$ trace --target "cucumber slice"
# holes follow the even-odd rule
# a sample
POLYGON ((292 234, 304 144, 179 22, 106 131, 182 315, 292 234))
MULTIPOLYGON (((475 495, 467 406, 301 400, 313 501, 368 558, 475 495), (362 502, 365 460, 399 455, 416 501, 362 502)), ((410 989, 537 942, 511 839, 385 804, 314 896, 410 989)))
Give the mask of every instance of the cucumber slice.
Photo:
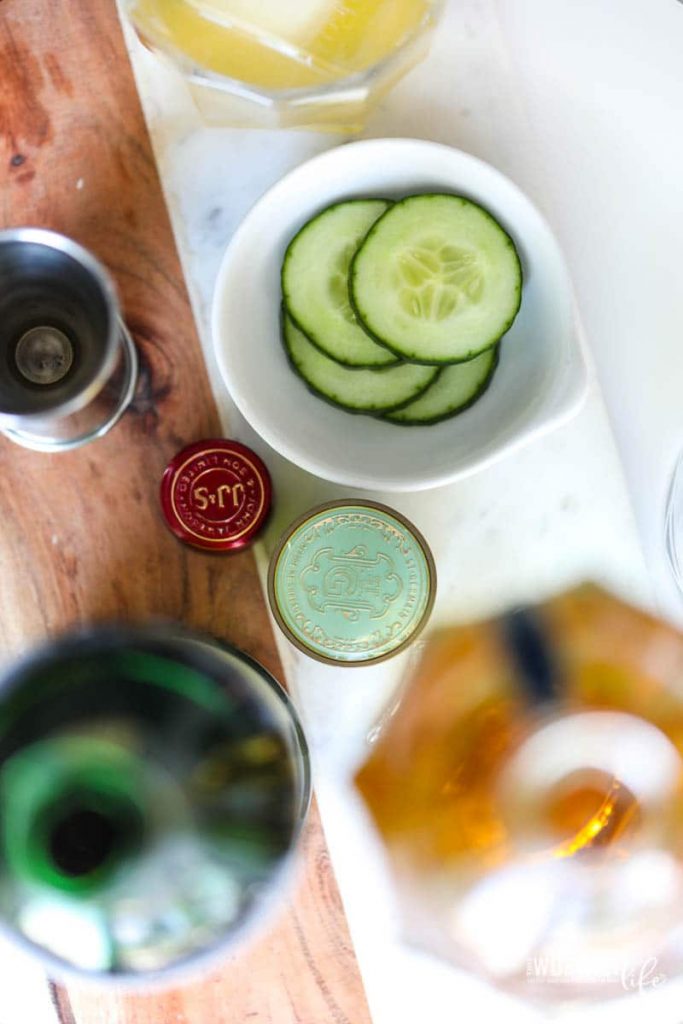
POLYGON ((402 358, 417 362, 441 364, 467 361, 496 343, 512 324, 521 303, 522 269, 514 243, 497 221, 484 209, 460 195, 428 194, 409 197, 392 205, 371 228, 352 261, 350 271, 350 294, 357 316, 371 334, 402 358))
POLYGON ((289 316, 285 314, 283 318, 283 339, 286 351, 293 368, 315 394, 333 404, 354 412, 375 412, 392 410, 410 402, 423 392, 434 381, 440 370, 436 367, 403 363, 395 367, 376 369, 352 369, 341 365, 328 357, 308 341, 289 316))
POLYGON ((343 365, 365 367, 397 364, 397 356, 371 339, 359 324, 353 311, 348 294, 348 271, 351 260, 358 246, 374 222, 391 205, 388 201, 377 199, 343 201, 329 207, 307 222, 290 243, 285 254, 281 274, 283 299, 290 316, 311 342, 327 355, 343 365))
POLYGON ((492 379, 498 363, 499 346, 497 346, 466 362, 443 367, 438 377, 423 394, 412 402, 398 410, 382 414, 382 418, 401 425, 429 425, 454 416, 468 408, 478 400, 487 389, 492 379))

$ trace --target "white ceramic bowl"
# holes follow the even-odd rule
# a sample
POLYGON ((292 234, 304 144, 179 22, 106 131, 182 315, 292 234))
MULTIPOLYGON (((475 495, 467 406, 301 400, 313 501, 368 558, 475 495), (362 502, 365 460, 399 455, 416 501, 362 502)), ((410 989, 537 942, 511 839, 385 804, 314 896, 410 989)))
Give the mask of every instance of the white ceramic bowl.
POLYGON ((254 206, 232 239, 218 277, 213 306, 213 335, 221 374, 239 410, 266 442, 292 462, 321 477, 353 487, 387 491, 420 490, 465 476, 575 414, 587 389, 587 371, 575 318, 571 284, 560 249, 545 220, 520 190, 494 168, 454 148, 418 140, 388 139, 361 141, 337 147, 301 165, 270 189, 254 206), (501 348, 500 364, 490 388, 472 408, 449 420, 426 427, 402 427, 334 408, 311 393, 290 368, 280 341, 280 267, 286 245, 303 223, 328 204, 349 197, 378 196, 398 197, 419 191, 442 191, 466 194, 490 210, 515 239, 522 261, 525 279, 521 309, 501 348))

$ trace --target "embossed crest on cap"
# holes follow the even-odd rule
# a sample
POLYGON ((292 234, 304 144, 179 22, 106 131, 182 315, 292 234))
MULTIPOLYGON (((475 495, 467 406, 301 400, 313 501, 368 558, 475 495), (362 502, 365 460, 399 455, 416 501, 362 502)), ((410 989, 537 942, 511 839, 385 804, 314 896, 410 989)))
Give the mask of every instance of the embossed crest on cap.
POLYGON ((269 596, 274 616, 289 639, 308 654, 326 662, 358 665, 379 661, 398 653, 417 636, 429 617, 435 596, 436 576, 433 558, 424 537, 401 515, 388 507, 374 503, 348 500, 321 506, 295 522, 283 536, 270 563, 269 596))
POLYGON ((176 536, 187 543, 206 550, 226 552, 243 548, 252 542, 267 518, 271 502, 271 484, 269 474, 263 462, 253 451, 236 441, 221 439, 211 439, 189 445, 176 455, 163 474, 160 494, 162 507, 167 523, 176 536))

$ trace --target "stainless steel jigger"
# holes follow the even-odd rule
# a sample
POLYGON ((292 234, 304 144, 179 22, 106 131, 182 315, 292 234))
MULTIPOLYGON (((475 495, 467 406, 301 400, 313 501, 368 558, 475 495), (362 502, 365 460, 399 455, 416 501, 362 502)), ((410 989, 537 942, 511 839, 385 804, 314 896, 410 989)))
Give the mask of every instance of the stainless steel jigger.
POLYGON ((138 353, 121 317, 115 287, 107 271, 92 254, 71 239, 44 229, 23 228, 0 232, 0 431, 18 444, 40 451, 62 451, 75 448, 104 435, 115 425, 133 397, 138 374, 138 353))

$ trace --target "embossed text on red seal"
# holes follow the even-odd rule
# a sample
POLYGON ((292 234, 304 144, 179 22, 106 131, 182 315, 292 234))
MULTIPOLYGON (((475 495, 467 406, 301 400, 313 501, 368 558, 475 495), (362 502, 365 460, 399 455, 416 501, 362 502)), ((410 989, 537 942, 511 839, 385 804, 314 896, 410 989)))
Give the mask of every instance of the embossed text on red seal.
POLYGON ((179 539, 201 549, 218 552, 235 551, 251 544, 267 518, 270 509, 272 493, 269 473, 263 462, 252 450, 236 441, 223 439, 208 439, 191 444, 180 451, 168 465, 162 478, 160 496, 163 512, 168 526, 179 539))

